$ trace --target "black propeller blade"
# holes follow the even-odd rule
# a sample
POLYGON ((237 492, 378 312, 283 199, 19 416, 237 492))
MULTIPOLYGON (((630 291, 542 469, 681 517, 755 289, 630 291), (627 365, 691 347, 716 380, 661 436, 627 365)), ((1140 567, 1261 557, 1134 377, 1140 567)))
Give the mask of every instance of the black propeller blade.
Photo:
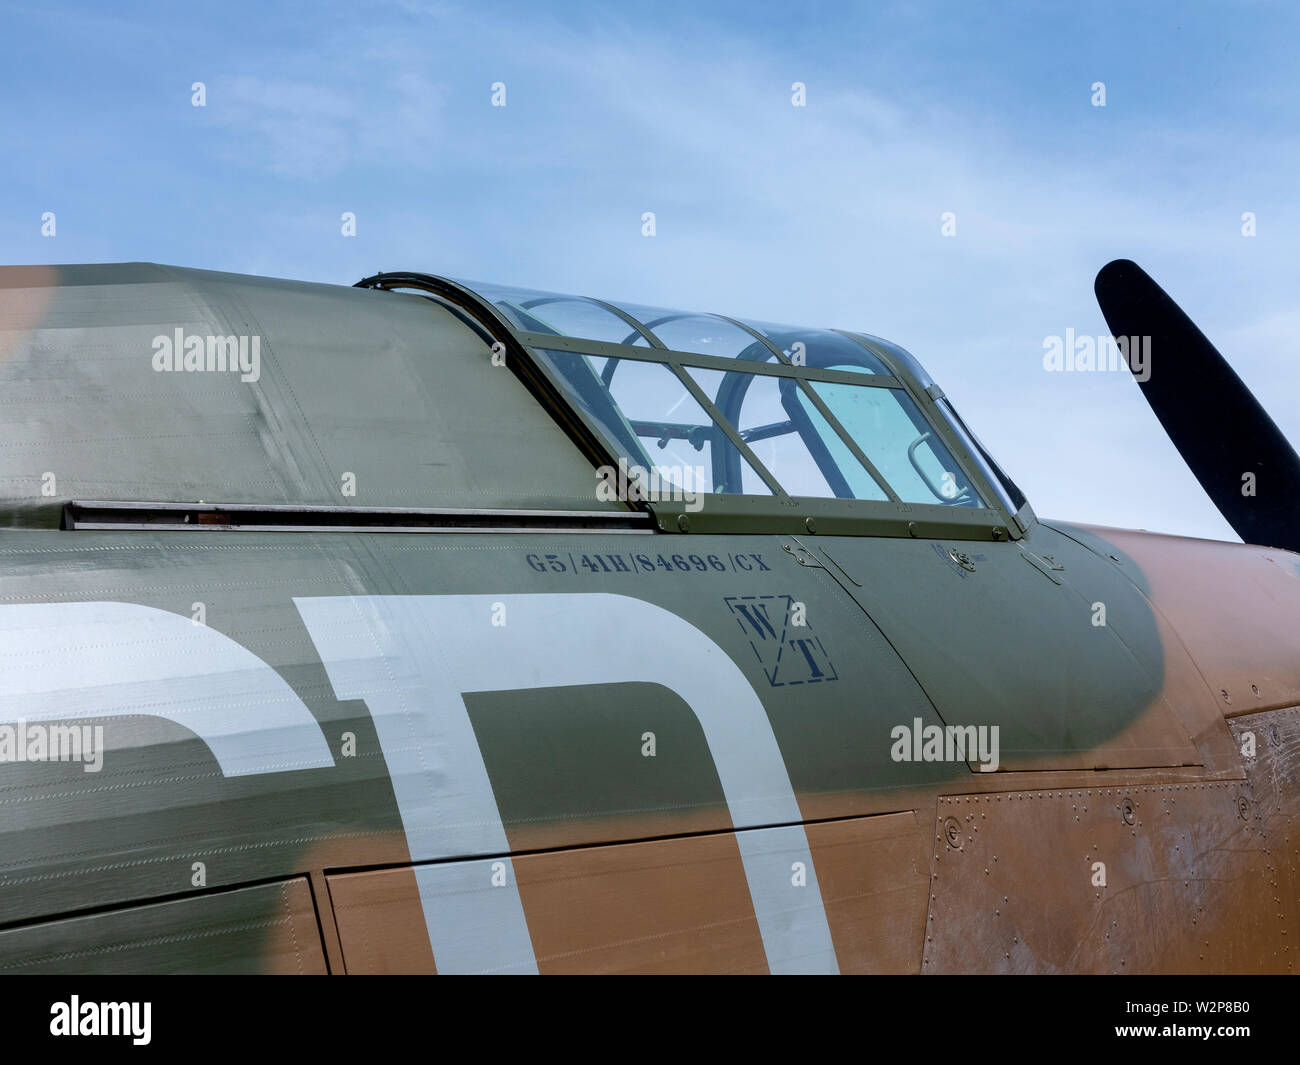
POLYGON ((1129 363, 1145 396, 1167 434, 1215 505, 1245 542, 1300 551, 1300 457, 1228 363, 1173 300, 1139 266, 1128 260, 1116 260, 1101 268, 1094 285, 1098 303, 1114 337, 1151 338, 1145 373, 1130 355, 1129 363))

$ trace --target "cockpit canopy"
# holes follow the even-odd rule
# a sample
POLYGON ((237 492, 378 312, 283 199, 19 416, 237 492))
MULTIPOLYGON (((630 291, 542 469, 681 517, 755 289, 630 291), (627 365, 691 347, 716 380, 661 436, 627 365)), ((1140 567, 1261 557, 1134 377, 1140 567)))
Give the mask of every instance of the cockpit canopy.
POLYGON ((885 341, 862 334, 744 320, 467 281, 457 283, 488 303, 541 362, 575 407, 629 468, 645 471, 653 485, 721 495, 765 496, 788 500, 856 500, 1016 514, 1025 500, 970 435, 945 399, 910 355, 885 341))

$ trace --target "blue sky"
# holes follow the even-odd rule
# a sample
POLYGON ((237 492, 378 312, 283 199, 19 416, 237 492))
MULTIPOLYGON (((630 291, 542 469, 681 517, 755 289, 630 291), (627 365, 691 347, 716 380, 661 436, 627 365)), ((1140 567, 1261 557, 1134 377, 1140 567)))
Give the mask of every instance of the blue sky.
POLYGON ((1285 3, 1076 5, 664 3, 593 6, 402 1, 385 4, 0 4, 0 96, 7 149, 0 165, 0 262, 25 264, 140 260, 348 284, 378 270, 408 269, 770 320, 867 330, 900 343, 923 361, 1044 516, 1235 539, 1179 459, 1127 374, 1047 373, 1042 364, 1045 337, 1107 332, 1090 287, 1098 267, 1121 255, 1141 262, 1213 339, 1293 441, 1300 441, 1300 131, 1299 9, 1285 3), (56 212, 57 236, 41 237, 42 212, 56 212), (357 236, 340 235, 342 212, 356 212, 357 236), (192 82, 206 83, 206 107, 191 107, 192 82), (506 83, 506 107, 491 107, 492 83, 506 83), (807 106, 791 106, 793 82, 807 85, 807 106), (643 212, 656 213, 656 236, 641 236, 643 212), (1255 213, 1257 236, 1242 236, 1242 213, 1255 213), (1095 81, 1106 83, 1106 107, 1091 106, 1095 81), (956 235, 941 235, 943 212, 956 214, 956 235))

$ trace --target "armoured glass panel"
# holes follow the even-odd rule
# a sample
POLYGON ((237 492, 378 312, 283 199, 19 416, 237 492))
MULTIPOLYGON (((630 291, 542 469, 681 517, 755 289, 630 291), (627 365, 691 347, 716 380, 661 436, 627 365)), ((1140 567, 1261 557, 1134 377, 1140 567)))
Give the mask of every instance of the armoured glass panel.
MULTIPOLYGON (((956 462, 907 394, 900 389, 864 387, 823 382, 811 382, 812 388, 904 502, 981 508, 985 505, 956 462)), ((811 404, 803 400, 807 410, 817 413, 811 404)))
POLYGON ((573 352, 540 349, 573 399, 604 434, 613 448, 632 466, 642 467, 662 484, 689 492, 771 495, 771 491, 722 430, 703 409, 672 369, 665 364, 618 358, 601 359, 573 352))

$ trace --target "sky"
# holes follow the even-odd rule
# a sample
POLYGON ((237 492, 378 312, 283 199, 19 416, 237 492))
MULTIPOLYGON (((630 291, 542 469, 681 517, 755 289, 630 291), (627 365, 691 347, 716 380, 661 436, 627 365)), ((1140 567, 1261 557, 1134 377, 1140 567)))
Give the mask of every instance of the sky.
POLYGON ((898 342, 922 362, 1043 517, 1236 540, 1178 456, 1127 372, 1061 372, 1043 367, 1049 338, 1108 333, 1091 288, 1096 271, 1112 258, 1134 258, 1174 297, 1225 355, 1289 437, 1300 443, 1300 8, 1286 3, 725 3, 512 4, 374 0, 368 3, 0 4, 0 263, 150 262, 343 284, 382 270, 409 270, 780 322, 861 330, 898 342), (55 236, 42 235, 43 213, 55 213, 55 236), (343 213, 356 215, 356 235, 343 235, 343 213))

